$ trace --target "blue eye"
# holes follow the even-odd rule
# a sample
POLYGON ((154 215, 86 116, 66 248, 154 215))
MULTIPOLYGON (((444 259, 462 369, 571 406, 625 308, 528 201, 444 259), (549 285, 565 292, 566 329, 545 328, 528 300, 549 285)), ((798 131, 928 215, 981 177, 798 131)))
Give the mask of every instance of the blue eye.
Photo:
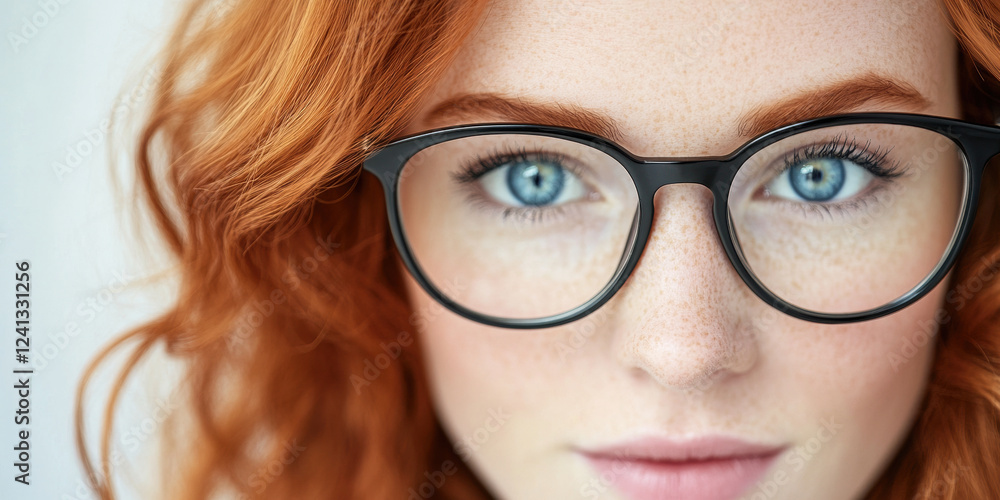
POLYGON ((568 168, 564 167, 561 159, 554 155, 542 153, 519 153, 515 156, 508 155, 494 156, 481 161, 461 175, 462 182, 477 182, 485 193, 496 202, 511 207, 534 207, 545 208, 557 206, 584 198, 588 192, 586 184, 568 168))
POLYGON ((821 203, 834 202, 854 197, 863 192, 875 179, 875 175, 868 169, 850 160, 833 157, 820 157, 800 161, 787 168, 767 183, 766 188, 768 195, 792 201, 807 203, 821 203))
POLYGON ((836 158, 817 158, 803 162, 788 169, 789 182, 796 193, 807 201, 828 201, 836 197, 845 185, 845 168, 844 161, 836 158))
POLYGON ((873 147, 870 140, 855 139, 844 136, 837 136, 830 142, 810 145, 787 153, 779 174, 769 180, 765 185, 765 196, 781 198, 798 203, 823 204, 850 199, 862 194, 874 181, 888 181, 902 174, 895 163, 888 159, 889 148, 873 147))
POLYGON ((521 161, 507 167, 507 182, 509 191, 517 200, 525 205, 537 206, 542 205, 548 205, 558 198, 563 189, 565 176, 564 171, 560 166, 549 163, 521 161))

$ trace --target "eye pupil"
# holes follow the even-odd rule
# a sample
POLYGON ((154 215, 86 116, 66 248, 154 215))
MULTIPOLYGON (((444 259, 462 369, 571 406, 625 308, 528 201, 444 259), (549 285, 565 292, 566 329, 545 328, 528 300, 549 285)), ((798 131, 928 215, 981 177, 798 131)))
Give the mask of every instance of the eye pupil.
POLYGON ((810 165, 808 167, 808 171, 807 176, 809 181, 813 183, 818 183, 822 180, 823 174, 820 170, 814 168, 810 165))
POLYGON ((509 168, 507 182, 510 191, 518 200, 526 205, 548 205, 558 198, 563 189, 564 179, 564 170, 557 165, 545 163, 521 161, 513 164, 509 168))
POLYGON ((845 180, 844 166, 841 160, 834 158, 818 158, 793 166, 789 171, 789 180, 792 187, 797 194, 808 201, 827 201, 835 197, 844 186, 845 180))
POLYGON ((531 181, 536 188, 540 187, 542 185, 543 179, 539 172, 537 166, 533 165, 525 170, 524 173, 525 177, 530 177, 531 181))

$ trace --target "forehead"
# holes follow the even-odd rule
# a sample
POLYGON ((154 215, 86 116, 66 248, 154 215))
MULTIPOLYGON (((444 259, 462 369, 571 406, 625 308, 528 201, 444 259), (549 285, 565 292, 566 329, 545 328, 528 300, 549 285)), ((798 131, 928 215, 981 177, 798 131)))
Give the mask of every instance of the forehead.
POLYGON ((492 3, 480 28, 470 39, 429 97, 425 111, 440 101, 460 93, 485 92, 574 105, 609 115, 621 126, 624 145, 638 154, 719 154, 738 142, 737 123, 742 115, 773 102, 862 75, 884 75, 911 85, 932 102, 927 113, 949 115, 957 113, 955 46, 940 4, 927 0, 811 1, 771 0, 764 2, 717 0, 665 1, 500 0, 492 3))

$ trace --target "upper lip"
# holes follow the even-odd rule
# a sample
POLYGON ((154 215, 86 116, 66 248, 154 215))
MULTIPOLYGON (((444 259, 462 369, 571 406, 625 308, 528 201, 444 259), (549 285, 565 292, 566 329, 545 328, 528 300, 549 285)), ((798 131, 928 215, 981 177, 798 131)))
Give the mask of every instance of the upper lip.
POLYGON ((592 458, 637 461, 683 462, 739 458, 774 455, 784 449, 785 445, 774 445, 751 442, 737 438, 722 436, 703 436, 695 438, 679 440, 659 437, 643 437, 622 442, 608 446, 579 450, 592 458))

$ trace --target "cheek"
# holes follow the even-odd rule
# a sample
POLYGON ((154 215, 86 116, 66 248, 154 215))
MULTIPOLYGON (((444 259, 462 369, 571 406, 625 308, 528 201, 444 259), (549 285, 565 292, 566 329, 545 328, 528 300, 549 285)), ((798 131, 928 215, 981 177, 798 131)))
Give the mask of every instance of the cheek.
POLYGON ((803 331, 783 331, 762 337, 762 349, 771 357, 762 364, 770 366, 767 386, 768 399, 779 407, 795 433, 796 454, 781 466, 788 472, 797 472, 804 461, 808 465, 802 469, 799 483, 805 485, 868 484, 891 458, 904 439, 918 413, 932 364, 937 331, 942 322, 941 305, 946 288, 940 285, 926 297, 907 308, 887 317, 843 327, 803 327, 803 331))
POLYGON ((822 400, 833 395, 840 404, 847 404, 860 411, 875 410, 898 397, 907 400, 924 385, 932 355, 935 336, 940 323, 934 316, 941 317, 939 312, 945 290, 944 286, 938 286, 935 290, 916 303, 891 315, 875 320, 840 326, 803 325, 800 332, 790 329, 765 337, 775 345, 767 347, 780 371, 795 373, 802 378, 794 382, 805 391, 815 389, 822 392, 812 394, 806 400, 822 400))
MULTIPOLYGON (((604 377, 615 368, 605 363, 595 370, 596 362, 605 361, 583 352, 574 336, 589 335, 584 342, 588 348, 603 334, 598 329, 581 334, 579 324, 534 331, 494 328, 467 320, 445 309, 435 301, 407 274, 407 290, 417 313, 418 337, 426 361, 428 381, 436 414, 459 456, 487 483, 499 488, 513 487, 538 494, 538 488, 528 486, 541 474, 552 479, 549 483, 554 488, 564 487, 582 472, 551 453, 564 446, 567 429, 574 428, 591 432, 609 418, 617 405, 612 400, 599 404, 600 412, 589 412, 587 402, 598 401, 584 375, 604 377), (580 373, 581 362, 590 366, 589 373, 580 373)), ((565 491, 559 490, 552 498, 565 497, 565 491)))
POLYGON ((407 273, 407 290, 416 311, 415 323, 418 327, 418 335, 427 363, 429 380, 441 418, 453 422, 456 429, 462 427, 461 422, 474 422, 490 408, 502 407, 513 411, 531 407, 535 394, 544 391, 546 381, 550 379, 558 358, 552 344, 552 331, 513 330, 490 327, 461 317, 447 310, 426 294, 407 273))

